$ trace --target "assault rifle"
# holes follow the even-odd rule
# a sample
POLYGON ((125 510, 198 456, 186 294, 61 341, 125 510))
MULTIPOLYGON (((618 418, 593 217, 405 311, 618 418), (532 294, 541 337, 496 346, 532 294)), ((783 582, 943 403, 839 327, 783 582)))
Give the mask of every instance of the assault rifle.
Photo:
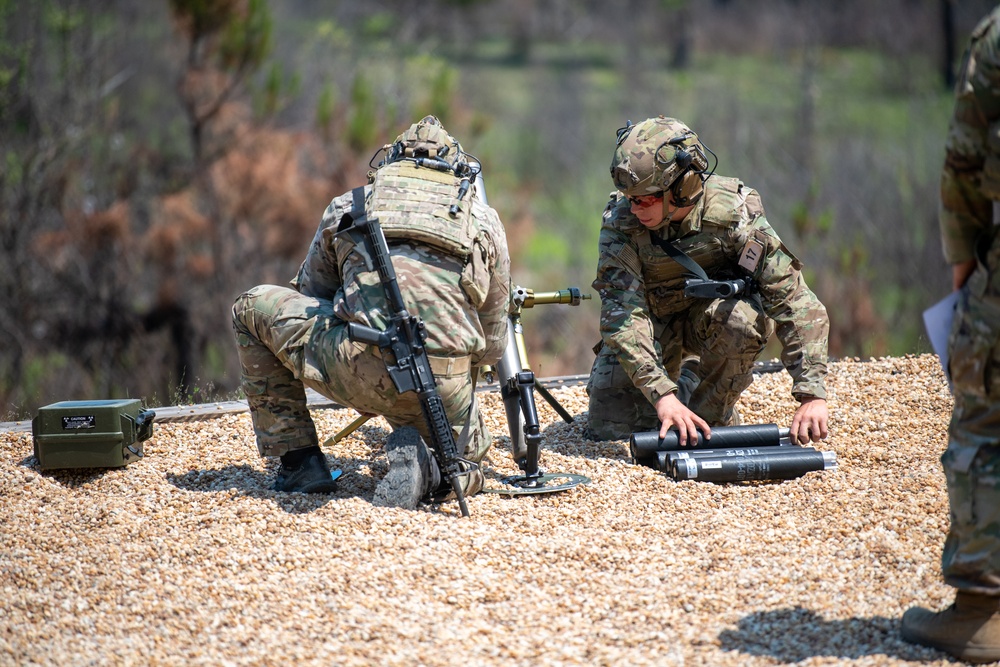
MULTIPOLYGON (((532 289, 516 286, 512 294, 508 318, 508 343, 502 356, 495 367, 484 365, 479 369, 486 384, 498 383, 506 415, 510 437, 512 458, 524 474, 501 478, 504 488, 485 488, 481 491, 513 495, 548 493, 566 490, 591 481, 584 476, 568 473, 546 473, 539 468, 540 448, 542 438, 534 394, 536 390, 566 423, 572 423, 574 418, 536 377, 528 365, 521 315, 522 309, 542 304, 563 304, 575 306, 592 297, 575 287, 549 292, 536 292, 532 289)), ((328 440, 335 445, 366 423, 371 418, 363 413, 328 440)))
POLYGON ((463 516, 468 517, 469 513, 460 477, 476 468, 476 464, 460 457, 454 435, 437 388, 425 347, 426 330, 423 321, 406 310, 383 232, 378 219, 365 217, 354 222, 353 227, 364 232, 364 244, 373 261, 389 305, 390 321, 387 328, 383 331, 353 322, 348 324, 348 334, 351 341, 378 346, 382 352, 386 367, 398 393, 413 391, 418 394, 431 439, 430 445, 443 477, 452 486, 463 516), (467 464, 468 470, 462 471, 461 463, 467 464))

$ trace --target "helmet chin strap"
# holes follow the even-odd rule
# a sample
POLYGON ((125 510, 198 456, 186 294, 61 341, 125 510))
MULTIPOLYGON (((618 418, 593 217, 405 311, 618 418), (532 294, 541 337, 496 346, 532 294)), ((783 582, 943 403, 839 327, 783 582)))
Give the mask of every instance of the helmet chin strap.
POLYGON ((657 227, 658 228, 673 222, 673 216, 682 208, 672 204, 672 193, 666 192, 663 200, 665 212, 662 221, 657 227))

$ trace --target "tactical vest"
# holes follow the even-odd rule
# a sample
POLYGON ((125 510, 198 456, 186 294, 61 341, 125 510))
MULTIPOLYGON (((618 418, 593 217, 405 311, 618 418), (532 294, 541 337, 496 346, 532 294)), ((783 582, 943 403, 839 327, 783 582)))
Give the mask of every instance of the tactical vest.
POLYGON ((745 205, 749 190, 738 179, 715 176, 707 181, 700 230, 676 239, 669 234, 671 226, 652 231, 640 226, 632 232, 632 240, 636 247, 646 292, 647 303, 652 314, 659 318, 664 318, 692 307, 695 301, 683 295, 684 280, 692 277, 682 266, 654 242, 650 235, 654 234, 668 242, 672 242, 705 270, 709 277, 716 279, 729 279, 741 276, 733 260, 724 252, 721 235, 736 227, 746 214, 745 205))
POLYGON ((393 239, 406 239, 422 243, 466 260, 472 252, 473 244, 479 232, 479 227, 472 213, 472 198, 468 196, 458 199, 460 178, 449 172, 444 172, 403 160, 383 166, 374 175, 372 200, 369 205, 369 214, 378 218, 387 241, 391 243, 393 239))
POLYGON ((373 175, 367 202, 358 197, 349 214, 341 221, 334 249, 344 283, 344 318, 378 328, 384 326, 379 314, 382 295, 377 276, 360 235, 345 225, 349 217, 356 219, 363 215, 378 218, 391 253, 394 242, 409 241, 427 246, 430 251, 456 260, 457 281, 472 309, 480 308, 485 301, 489 285, 489 273, 478 254, 472 255, 482 232, 472 207, 483 206, 470 196, 458 198, 461 180, 452 173, 419 166, 405 159, 381 166, 373 175))

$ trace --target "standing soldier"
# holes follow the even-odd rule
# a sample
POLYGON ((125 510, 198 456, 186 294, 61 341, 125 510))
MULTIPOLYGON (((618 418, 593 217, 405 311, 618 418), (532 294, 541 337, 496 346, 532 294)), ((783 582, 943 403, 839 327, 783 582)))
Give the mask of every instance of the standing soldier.
POLYGON ((594 438, 623 440, 635 431, 677 428, 681 443, 696 437, 695 428, 710 436, 710 425, 736 425, 740 421, 734 404, 752 381, 752 369, 774 327, 783 346, 782 361, 794 380, 792 392, 799 404, 791 424, 792 437, 799 442, 818 441, 828 435, 828 416, 824 388, 829 324, 825 308, 807 286, 801 274, 801 263, 790 253, 767 222, 759 195, 738 180, 710 173, 706 150, 695 133, 681 121, 660 116, 620 129, 610 173, 617 188, 605 210, 600 237, 599 262, 594 288, 601 294, 601 345, 589 379, 589 427, 594 438))
POLYGON ((941 185, 940 225, 945 259, 952 265, 953 285, 959 296, 949 341, 949 368, 955 400, 949 430, 949 444, 941 459, 947 481, 951 522, 943 550, 942 567, 945 582, 957 590, 953 605, 937 613, 915 606, 902 617, 902 635, 908 641, 940 649, 968 662, 1000 661, 1000 270, 1000 81, 1000 8, 996 9, 974 29, 957 87, 955 105, 948 133, 941 185))
MULTIPOLYGON (((306 404, 305 387, 365 414, 384 416, 394 429, 385 445, 391 468, 375 489, 374 504, 412 508, 423 499, 443 497, 449 489, 426 445, 430 433, 416 392, 397 393, 379 348, 349 340, 347 324, 354 322, 383 331, 391 314, 377 272, 362 239, 350 229, 353 220, 365 216, 379 219, 408 312, 424 321, 430 365, 462 458, 478 464, 490 447, 491 437, 476 402, 471 369, 498 361, 506 345, 510 287, 509 258, 504 230, 496 212, 485 204, 474 181, 479 167, 432 115, 411 126, 388 147, 385 159, 369 177, 370 184, 335 198, 327 208, 306 257, 290 288, 262 284, 239 297, 234 306, 234 324, 246 393, 261 456, 281 456, 282 467, 274 486, 276 491, 330 493, 335 486, 306 404)), ((466 496, 482 488, 483 474, 476 468, 461 477, 466 496)))

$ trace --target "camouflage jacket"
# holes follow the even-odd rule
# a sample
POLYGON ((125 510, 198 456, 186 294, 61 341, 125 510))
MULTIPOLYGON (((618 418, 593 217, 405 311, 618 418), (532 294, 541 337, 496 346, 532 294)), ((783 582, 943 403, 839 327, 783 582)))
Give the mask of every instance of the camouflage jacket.
POLYGON ((829 323, 825 307, 808 288, 801 274, 801 263, 787 249, 767 221, 758 194, 734 178, 714 176, 705 182, 705 194, 683 221, 652 231, 639 224, 626 197, 614 192, 606 208, 600 235, 597 277, 592 285, 602 298, 600 330, 604 344, 615 351, 624 370, 652 404, 677 388, 667 375, 654 343, 654 321, 681 316, 698 301, 683 296, 684 281, 691 276, 651 239, 651 234, 675 243, 714 279, 729 279, 749 275, 741 265, 752 269, 749 274, 757 283, 760 300, 765 313, 776 322, 776 333, 783 347, 782 362, 795 381, 791 392, 798 397, 824 397, 829 323))
MULTIPOLYGON (((993 202, 1000 201, 1000 7, 979 23, 973 32, 955 91, 955 105, 946 140, 946 154, 941 183, 941 205, 939 218, 944 254, 947 261, 955 265, 974 258, 976 242, 986 235, 993 236, 993 202)), ((990 252, 991 268, 996 268, 995 252, 990 252)))
MULTIPOLYGON (((449 215, 449 207, 456 202, 459 181, 449 174, 405 164, 403 169, 383 167, 385 178, 376 177, 376 184, 365 187, 367 216, 379 219, 385 233, 398 283, 409 312, 424 320, 428 354, 440 356, 471 356, 473 365, 496 364, 506 347, 510 290, 510 262, 504 229, 495 210, 483 204, 473 189, 461 201, 458 216, 449 215), (420 235, 422 229, 443 233, 420 235)), ((291 285, 303 294, 333 301, 337 317, 382 329, 387 325, 386 300, 374 266, 361 239, 335 232, 344 215, 352 210, 352 192, 336 197, 327 207, 307 255, 291 285)))

